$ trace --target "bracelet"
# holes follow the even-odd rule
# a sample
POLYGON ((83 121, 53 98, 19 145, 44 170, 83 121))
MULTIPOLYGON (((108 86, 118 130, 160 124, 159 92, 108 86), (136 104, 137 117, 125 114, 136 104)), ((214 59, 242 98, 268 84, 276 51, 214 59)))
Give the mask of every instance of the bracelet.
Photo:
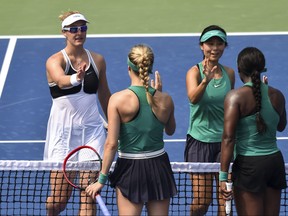
POLYGON ((82 81, 78 81, 77 78, 77 74, 74 74, 70 76, 70 82, 72 85, 73 86, 78 86, 81 82, 82 81))
POLYGON ((228 172, 219 171, 219 181, 227 181, 228 179, 228 172))
POLYGON ((100 174, 98 180, 99 183, 104 185, 107 181, 108 180, 108 176, 100 172, 100 174))

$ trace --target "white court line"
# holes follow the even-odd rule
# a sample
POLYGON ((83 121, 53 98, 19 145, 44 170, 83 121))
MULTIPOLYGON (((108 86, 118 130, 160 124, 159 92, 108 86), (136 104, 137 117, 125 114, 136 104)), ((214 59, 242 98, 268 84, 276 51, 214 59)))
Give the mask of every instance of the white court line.
POLYGON ((10 64, 13 54, 17 40, 17 38, 15 37, 11 37, 9 41, 9 42, 6 53, 2 66, 0 74, 0 98, 1 98, 5 83, 8 72, 10 65, 10 64))
MULTIPOLYGON (((156 33, 150 34, 152 33, 132 34, 89 34, 88 32, 87 37, 90 38, 119 38, 124 37, 122 38, 129 37, 191 37, 200 36, 201 33, 156 33)), ((288 31, 276 31, 274 32, 227 32, 228 37, 229 36, 252 36, 271 35, 288 35, 288 31)), ((19 39, 36 39, 57 38, 63 38, 64 40, 64 36, 60 34, 61 35, 14 35, 8 36, 10 35, 4 36, 0 36, 0 39, 9 39, 13 37, 15 37, 19 39)))
MULTIPOLYGON (((42 144, 40 143, 45 143, 45 140, 5 140, 7 141, 3 140, 0 140, 0 144, 18 144, 33 143, 37 143, 42 144)), ((184 142, 186 142, 186 139, 164 139, 164 142, 167 143, 184 142)), ((277 140, 288 140, 288 137, 277 137, 277 140)))
POLYGON ((45 143, 45 140, 5 140, 7 141, 3 140, 0 140, 0 144, 19 144, 34 143, 40 143, 38 144, 42 143, 45 143))

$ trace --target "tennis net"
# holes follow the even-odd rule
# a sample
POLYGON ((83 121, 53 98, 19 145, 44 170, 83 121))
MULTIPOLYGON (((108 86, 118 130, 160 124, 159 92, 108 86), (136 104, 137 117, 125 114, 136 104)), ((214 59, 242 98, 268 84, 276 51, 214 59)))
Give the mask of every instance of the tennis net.
MULTIPOLYGON (((0 182, 0 195, 1 199, 0 206, 0 215, 46 215, 46 198, 50 193, 49 176, 51 170, 62 170, 62 163, 39 161, 0 161, 0 173, 1 177, 0 182)), ((190 215, 190 207, 192 200, 190 173, 218 173, 219 169, 219 163, 197 163, 171 162, 172 167, 178 189, 178 194, 172 199, 169 211, 169 215, 190 215)), ((107 185, 102 190, 101 195, 111 215, 117 215, 116 194, 114 190, 107 185)), ((60 215, 77 215, 79 207, 79 192, 75 190, 70 199, 65 210, 60 215)), ((288 188, 282 192, 280 215, 288 215, 288 188)), ((213 187, 213 200, 206 215, 217 215, 218 207, 216 196, 216 185, 214 180, 213 187)), ((74 170, 93 170, 93 166, 87 167, 87 164, 75 163, 70 165, 69 169, 74 170)), ((146 210, 144 207, 142 215, 148 215, 146 210)), ((286 180, 288 173, 288 164, 286 164, 286 180)), ((102 215, 99 208, 98 209, 97 215, 102 215)), ((232 203, 232 207, 235 211, 234 203, 232 203)))

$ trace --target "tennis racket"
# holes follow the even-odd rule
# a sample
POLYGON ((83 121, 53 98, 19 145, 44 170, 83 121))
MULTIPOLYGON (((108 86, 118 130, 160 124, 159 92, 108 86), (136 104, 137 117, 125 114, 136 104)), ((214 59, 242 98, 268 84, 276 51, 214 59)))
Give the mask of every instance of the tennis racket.
MULTIPOLYGON (((226 215, 230 215, 231 211, 232 204, 232 200, 227 200, 225 203, 225 207, 226 215)), ((233 190, 232 189, 232 182, 226 182, 226 189, 229 191, 233 190)))
MULTIPOLYGON (((84 191, 88 185, 97 181, 99 173, 102 167, 102 159, 98 153, 93 147, 89 146, 79 146, 68 154, 64 160, 63 165, 63 173, 64 177, 69 184, 73 187, 79 190, 84 191), (72 171, 72 166, 79 166, 80 164, 78 161, 81 161, 81 165, 83 165, 91 170, 87 171, 81 170, 78 174, 77 171, 72 171), (95 169, 96 166, 96 171, 95 169)), ((96 199, 99 205, 101 210, 105 216, 111 216, 100 194, 96 194, 96 199)))

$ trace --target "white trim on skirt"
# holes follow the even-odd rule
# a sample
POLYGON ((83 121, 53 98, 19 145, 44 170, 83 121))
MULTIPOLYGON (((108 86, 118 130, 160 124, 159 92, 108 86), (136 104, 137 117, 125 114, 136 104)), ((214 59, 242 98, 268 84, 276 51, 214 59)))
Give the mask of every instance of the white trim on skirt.
POLYGON ((150 152, 134 153, 127 153, 118 151, 118 154, 119 158, 128 159, 147 159, 157 157, 164 154, 165 152, 164 148, 161 149, 156 151, 150 152))

